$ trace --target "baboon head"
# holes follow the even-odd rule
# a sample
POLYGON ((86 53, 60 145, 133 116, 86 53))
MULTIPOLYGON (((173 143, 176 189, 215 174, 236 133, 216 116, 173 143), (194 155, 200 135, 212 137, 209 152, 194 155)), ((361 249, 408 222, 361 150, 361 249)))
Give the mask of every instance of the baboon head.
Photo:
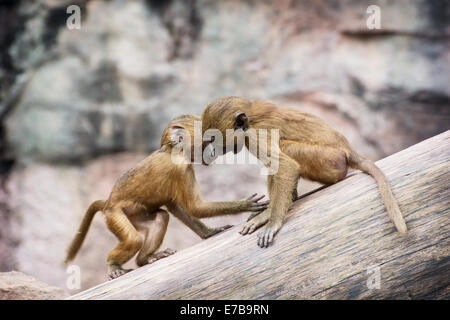
POLYGON ((208 144, 203 145, 202 138, 202 133, 200 129, 195 135, 195 123, 196 121, 200 127, 201 121, 201 117, 194 115, 182 115, 172 120, 164 130, 161 140, 161 147, 166 146, 172 149, 175 147, 179 150, 183 149, 190 148, 190 158, 191 163, 198 162, 207 165, 214 161, 217 157, 216 149, 214 144, 209 143, 215 141, 210 139, 208 144), (196 146, 202 147, 198 150, 194 150, 196 146), (194 143, 194 139, 199 139, 198 143, 194 143), (196 153, 196 151, 198 155, 196 159, 196 153))
POLYGON ((201 122, 201 118, 196 115, 184 115, 174 118, 167 126, 164 130, 161 139, 161 147, 166 146, 170 148, 178 147, 179 148, 190 148, 190 161, 194 163, 194 122, 196 121, 201 122))
POLYGON ((246 132, 249 127, 249 120, 247 113, 251 106, 251 102, 245 98, 235 97, 223 97, 211 102, 205 109, 202 115, 202 129, 204 138, 203 149, 207 148, 209 145, 214 144, 215 148, 222 150, 222 154, 231 151, 235 153, 239 152, 243 147, 243 143, 238 144, 238 137, 246 132))

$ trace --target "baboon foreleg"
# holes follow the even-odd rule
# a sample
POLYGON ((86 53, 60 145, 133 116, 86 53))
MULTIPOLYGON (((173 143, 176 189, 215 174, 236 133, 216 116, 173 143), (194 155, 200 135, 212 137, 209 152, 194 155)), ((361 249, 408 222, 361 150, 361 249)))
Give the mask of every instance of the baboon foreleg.
POLYGON ((193 231, 199 236, 203 239, 205 239, 232 227, 232 225, 226 225, 221 227, 213 228, 209 227, 198 219, 197 218, 193 218, 188 214, 182 208, 176 207, 171 207, 170 210, 174 216, 180 220, 193 231))
MULTIPOLYGON (((242 229, 239 233, 243 235, 252 233, 258 228, 266 224, 270 217, 270 210, 263 210, 265 211, 252 213, 248 218, 242 229)), ((272 201, 271 191, 273 183, 274 177, 273 175, 267 175, 267 188, 269 193, 270 201, 272 201)), ((298 180, 297 180, 293 189, 292 190, 292 201, 294 201, 298 198, 297 189, 298 184, 298 180)))
MULTIPOLYGON (((268 247, 271 242, 280 229, 284 222, 284 218, 289 208, 293 201, 293 192, 297 185, 300 175, 299 164, 293 159, 281 152, 279 153, 279 170, 273 175, 270 193, 271 196, 269 208, 266 210, 270 211, 268 220, 264 222, 264 226, 258 234, 258 239, 257 244, 261 247, 268 247)), ((267 216, 260 217, 258 216, 249 221, 251 222, 258 218, 263 219, 267 216)))

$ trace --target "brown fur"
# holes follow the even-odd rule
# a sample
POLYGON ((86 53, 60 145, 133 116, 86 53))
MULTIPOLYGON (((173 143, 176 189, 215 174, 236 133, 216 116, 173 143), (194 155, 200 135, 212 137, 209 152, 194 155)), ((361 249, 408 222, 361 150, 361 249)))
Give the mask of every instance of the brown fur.
MULTIPOLYGON (((379 186, 380 191, 390 217, 398 231, 403 234, 407 231, 406 225, 391 190, 387 179, 380 169, 371 161, 359 155, 353 150, 345 137, 316 116, 301 112, 295 109, 277 106, 269 102, 257 100, 253 101, 238 97, 224 97, 212 102, 207 106, 202 115, 203 132, 212 128, 220 130, 225 138, 227 129, 233 129, 235 125, 235 115, 244 112, 248 119, 248 128, 259 129, 279 129, 280 146, 279 165, 278 172, 274 175, 268 177, 268 190, 271 202, 268 209, 256 216, 243 227, 241 233, 246 234, 265 224, 264 228, 258 236, 258 244, 263 247, 268 246, 283 223, 283 219, 292 201, 292 195, 295 191, 297 180, 301 177, 325 184, 330 184, 338 182, 346 176, 348 167, 358 169, 374 177, 379 186)), ((259 154, 254 154, 267 165, 264 159, 259 158, 259 154)), ((265 146, 258 145, 258 151, 265 146)), ((270 133, 269 135, 269 155, 270 153, 270 133)), ((249 142, 247 137, 247 148, 249 142)))
MULTIPOLYGON (((175 146, 181 143, 178 139, 177 133, 181 130, 187 131, 191 136, 193 145, 193 125, 195 120, 200 121, 200 116, 187 115, 174 119, 164 131, 161 141, 161 148, 150 155, 120 177, 114 185, 108 200, 95 201, 87 211, 77 234, 68 249, 66 264, 74 259, 82 244, 94 215, 98 211, 102 211, 106 219, 107 228, 120 240, 118 246, 109 253, 107 261, 109 277, 114 278, 128 272, 120 267, 139 251, 136 261, 139 267, 175 252, 169 249, 159 253, 155 253, 161 244, 167 228, 169 216, 163 206, 178 218, 202 238, 207 238, 230 227, 210 228, 201 222, 198 218, 238 213, 246 211, 261 211, 267 207, 267 203, 257 202, 262 198, 255 198, 256 195, 244 200, 224 202, 207 202, 202 199, 196 179, 192 163, 176 163, 172 161, 172 152, 175 146), (144 233, 144 241, 140 233, 144 233)), ((179 151, 174 153, 176 158, 181 158, 185 155, 179 151)))

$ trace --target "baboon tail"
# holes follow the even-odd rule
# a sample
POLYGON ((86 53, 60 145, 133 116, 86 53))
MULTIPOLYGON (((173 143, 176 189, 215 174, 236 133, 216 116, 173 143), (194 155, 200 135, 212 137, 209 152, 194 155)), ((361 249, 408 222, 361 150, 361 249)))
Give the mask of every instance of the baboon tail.
POLYGON ((91 223, 96 213, 104 208, 106 201, 102 200, 97 200, 92 203, 87 210, 84 216, 80 226, 77 233, 71 243, 67 251, 67 255, 64 263, 66 264, 73 260, 77 254, 82 245, 88 231, 91 223))
POLYGON ((407 232, 407 229, 405 221, 399 208, 396 200, 393 195, 391 188, 387 179, 385 175, 372 161, 365 158, 359 155, 354 151, 350 153, 349 162, 350 167, 360 170, 370 175, 374 178, 378 185, 382 198, 387 210, 389 216, 396 228, 399 233, 404 234, 407 232))

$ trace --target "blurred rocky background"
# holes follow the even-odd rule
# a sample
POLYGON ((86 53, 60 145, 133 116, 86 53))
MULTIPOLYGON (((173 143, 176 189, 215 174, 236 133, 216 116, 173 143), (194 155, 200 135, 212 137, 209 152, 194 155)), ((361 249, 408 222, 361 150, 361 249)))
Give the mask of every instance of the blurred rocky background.
MULTIPOLYGON (((106 198, 117 177, 159 146, 161 131, 172 117, 187 113, 200 114, 209 101, 220 96, 231 95, 266 99, 321 116, 345 135, 359 151, 375 161, 448 129, 450 121, 450 3, 445 0, 342 0, 166 0, 63 1, 59 0, 0 0, 0 271, 18 270, 55 286, 65 288, 68 275, 62 265, 66 248, 91 201, 106 198), (72 3, 81 7, 81 29, 67 29, 67 9, 72 3), (381 8, 381 29, 368 30, 368 6, 374 4, 381 8)), ((197 175, 204 197, 209 200, 228 200, 246 197, 254 192, 265 193, 265 181, 257 166, 216 166, 205 168, 197 165, 197 175)), ((95 219, 84 246, 74 263, 81 267, 83 289, 105 281, 105 259, 116 240, 107 232, 100 213, 95 219)), ((163 246, 180 250, 202 240, 172 217, 163 246)), ((211 225, 242 222, 248 214, 232 217, 206 220, 211 225)), ((302 183, 299 188, 301 194, 315 185, 302 183)))

